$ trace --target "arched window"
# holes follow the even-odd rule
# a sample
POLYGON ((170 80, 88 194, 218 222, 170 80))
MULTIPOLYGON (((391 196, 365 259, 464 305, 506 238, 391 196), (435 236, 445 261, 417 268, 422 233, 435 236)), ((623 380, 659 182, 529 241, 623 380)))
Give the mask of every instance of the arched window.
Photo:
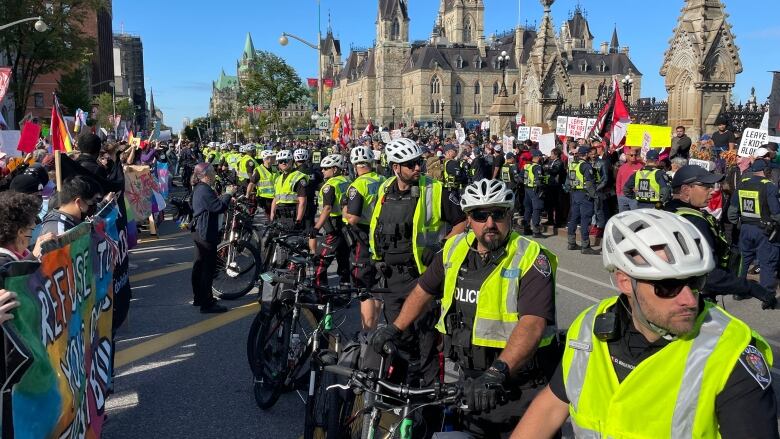
POLYGON ((438 113, 439 111, 439 100, 434 100, 434 113, 438 113))
POLYGON ((462 87, 460 81, 457 81, 455 87, 455 93, 456 95, 460 95, 462 90, 462 87))
POLYGON ((431 113, 435 113, 434 102, 432 99, 430 102, 430 111, 431 113))
POLYGON ((474 114, 478 114, 478 110, 477 103, 476 100, 473 105, 473 112, 474 114))
POLYGON ((473 35, 473 28, 472 23, 470 17, 467 17, 464 24, 464 33, 463 37, 465 42, 467 43, 472 41, 473 35))
POLYGON ((585 84, 582 84, 580 88, 580 97, 585 96, 586 92, 586 88, 585 84))
POLYGON ((496 95, 499 93, 499 89, 500 89, 498 82, 495 82, 493 86, 493 94, 496 95))
POLYGON ((400 40, 400 23, 398 19, 396 18, 392 23, 391 28, 391 32, 390 39, 393 40, 400 40))
POLYGON ((474 83, 474 92, 477 96, 478 95, 481 93, 481 86, 479 82, 478 81, 474 83))
POLYGON ((436 94, 440 93, 440 81, 438 77, 434 76, 431 80, 431 92, 432 94, 436 94))
POLYGON ((478 69, 482 69, 483 65, 483 61, 482 58, 478 57, 477 58, 475 64, 477 68, 478 69))
POLYGON ((515 80, 512 85, 512 94, 515 95, 517 94, 517 83, 515 80))

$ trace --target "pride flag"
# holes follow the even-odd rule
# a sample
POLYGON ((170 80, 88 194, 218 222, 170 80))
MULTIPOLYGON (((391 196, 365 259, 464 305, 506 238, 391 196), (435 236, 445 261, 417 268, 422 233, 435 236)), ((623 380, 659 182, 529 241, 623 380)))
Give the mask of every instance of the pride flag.
POLYGON ((51 134, 51 142, 53 151, 71 152, 73 149, 73 142, 70 133, 62 116, 57 96, 54 93, 54 102, 52 107, 51 120, 51 126, 50 130, 51 134))

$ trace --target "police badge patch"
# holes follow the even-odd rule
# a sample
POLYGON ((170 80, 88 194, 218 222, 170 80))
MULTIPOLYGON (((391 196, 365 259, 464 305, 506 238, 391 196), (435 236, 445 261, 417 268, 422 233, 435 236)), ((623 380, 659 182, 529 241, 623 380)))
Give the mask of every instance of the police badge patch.
POLYGON ((323 194, 326 194, 330 192, 331 186, 329 185, 324 185, 322 189, 323 194))
POLYGON ((348 192, 348 196, 350 200, 354 199, 357 194, 357 191, 355 187, 350 187, 348 192))
POLYGON ((762 389, 766 390, 771 385, 772 379, 771 373, 761 352, 755 346, 747 346, 747 347, 740 356, 739 360, 749 373, 758 383, 762 389))
POLYGON ((533 265, 536 270, 545 277, 550 277, 552 268, 548 258, 544 253, 540 253, 535 260, 533 265))

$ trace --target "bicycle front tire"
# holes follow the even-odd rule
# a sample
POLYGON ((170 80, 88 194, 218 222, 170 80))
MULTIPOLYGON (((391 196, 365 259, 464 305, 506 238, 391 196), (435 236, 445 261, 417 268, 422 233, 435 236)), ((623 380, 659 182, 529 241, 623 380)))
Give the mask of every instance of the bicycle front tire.
POLYGON ((212 286, 213 293, 221 299, 232 300, 240 298, 251 291, 260 275, 261 259, 259 250, 247 241, 239 241, 235 242, 223 242, 217 248, 217 270, 212 286), (226 264, 227 255, 232 246, 235 255, 232 267, 226 264))

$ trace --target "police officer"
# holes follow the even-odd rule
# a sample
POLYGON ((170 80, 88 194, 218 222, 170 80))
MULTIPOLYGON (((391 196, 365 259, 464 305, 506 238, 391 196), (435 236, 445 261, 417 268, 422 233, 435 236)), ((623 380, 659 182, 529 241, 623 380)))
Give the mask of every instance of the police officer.
POLYGON ((722 182, 725 176, 708 172, 702 167, 691 165, 686 165, 677 170, 671 184, 673 199, 664 206, 664 210, 683 216, 693 224, 707 241, 712 250, 716 264, 714 268, 708 275, 703 291, 703 296, 715 301, 717 295, 723 295, 732 294, 744 297, 752 296, 757 298, 763 302, 762 309, 774 308, 776 301, 774 291, 769 291, 757 283, 740 277, 735 274, 742 267, 729 267, 732 258, 730 245, 724 234, 720 223, 714 216, 703 210, 709 203, 716 183, 722 182))
MULTIPOLYGON (((465 228, 465 217, 458 203, 460 199, 444 197, 442 182, 421 174, 422 160, 422 150, 415 141, 407 138, 398 138, 386 145, 385 152, 394 175, 379 187, 377 203, 373 211, 370 227, 370 250, 384 285, 394 293, 384 294, 385 315, 392 321, 398 314, 409 293, 441 247, 447 233, 447 225, 452 227, 451 235, 461 233, 465 228)), ((435 352, 434 317, 431 311, 406 333, 398 350, 408 363, 408 379, 410 383, 418 379, 427 385, 432 383, 438 369, 435 352)))
POLYGON ((549 160, 547 160, 544 166, 544 172, 547 177, 544 194, 545 208, 547 212, 547 219, 546 224, 561 228, 565 223, 565 210, 566 200, 561 197, 562 193, 562 188, 567 177, 567 171, 565 165, 561 159, 561 150, 556 148, 551 151, 549 160))
POLYGON ((230 151, 225 155, 225 159, 227 163, 230 170, 238 172, 238 164, 242 156, 240 152, 240 145, 236 143, 232 145, 230 151))
POLYGON ((532 162, 526 164, 523 170, 523 177, 525 197, 524 198, 524 217, 523 224, 524 226, 523 235, 530 235, 532 230, 534 238, 543 238, 541 231, 541 213, 544 208, 544 203, 541 196, 544 180, 542 165, 539 163, 543 160, 543 155, 541 151, 537 149, 532 149, 532 162))
POLYGON ((612 192, 613 183, 611 162, 608 155, 605 151, 605 147, 604 142, 597 140, 592 140, 592 149, 588 156, 594 169, 596 196, 594 201, 595 223, 595 235, 599 236, 603 235, 603 230, 608 219, 610 209, 608 204, 615 196, 612 192))
POLYGON ((568 176, 565 188, 570 194, 570 212, 568 222, 568 250, 580 250, 584 254, 600 254, 590 247, 590 225, 594 213, 595 185, 595 177, 592 166, 587 162, 586 157, 591 149, 589 146, 580 146, 576 154, 568 165, 568 176), (576 231, 578 223, 580 227, 581 243, 579 247, 576 242, 576 231))
POLYGON ((325 181, 319 191, 318 204, 320 208, 320 214, 312 230, 309 244, 313 254, 317 254, 319 258, 315 271, 315 286, 327 286, 327 268, 335 257, 337 263, 337 272, 340 279, 340 283, 349 284, 349 250, 342 233, 343 225, 341 207, 343 196, 347 191, 351 181, 343 175, 343 170, 346 166, 346 159, 341 154, 331 154, 321 160, 320 165, 325 181), (321 230, 324 236, 317 249, 316 237, 321 230))
MULTIPOLYGON (((522 219, 523 206, 522 205, 524 197, 520 196, 520 193, 523 189, 523 170, 517 163, 517 158, 514 153, 509 152, 507 154, 499 176, 500 180, 505 183, 508 189, 512 191, 515 195, 515 205, 513 206, 514 214, 513 221, 522 219)), ((524 226, 527 227, 527 226, 524 222, 524 226)))
POLYGON ((555 353, 555 325, 554 287, 557 258, 539 244, 512 231, 511 215, 515 195, 501 181, 484 179, 467 186, 461 199, 461 206, 466 213, 470 231, 450 237, 427 271, 422 275, 395 321, 377 332, 370 342, 375 350, 381 349, 387 340, 393 340, 417 322, 436 298, 441 299, 441 313, 436 327, 445 337, 445 355, 457 365, 461 376, 466 380, 465 394, 469 412, 463 414, 460 428, 477 437, 496 437, 511 430, 534 396, 554 370, 559 358, 555 353), (503 402, 497 401, 502 388, 506 391, 503 402))
POLYGON ((638 209, 619 213, 608 221, 604 236, 604 267, 614 274, 615 283, 621 294, 604 300, 582 312, 569 328, 562 362, 546 389, 540 392, 513 433, 513 438, 553 437, 569 416, 576 437, 687 438, 721 437, 726 438, 778 438, 777 411, 771 376, 772 353, 765 340, 744 323, 711 302, 700 300, 699 292, 715 264, 707 241, 695 227, 681 216, 659 210, 638 209))
POLYGON ((237 164, 237 173, 240 183, 245 186, 252 173, 253 169, 250 172, 249 166, 256 168, 257 163, 254 160, 254 145, 245 145, 240 148, 240 155, 237 164), (251 161, 252 165, 248 165, 251 161))
POLYGON ((455 145, 449 144, 444 147, 443 180, 444 186, 446 193, 455 193, 460 194, 460 190, 468 184, 468 173, 461 161, 457 159, 458 148, 455 145))
MULTIPOLYGON (((375 285, 376 272, 370 256, 369 245, 369 237, 370 225, 380 185, 385 179, 375 173, 372 168, 374 162, 372 150, 366 146, 357 146, 350 152, 350 161, 354 165, 356 177, 347 190, 347 196, 343 220, 346 224, 344 234, 350 248, 352 269, 351 274, 353 286, 360 288, 369 288, 375 285)), ((361 317, 363 329, 368 331, 376 326, 379 309, 379 301, 367 300, 361 303, 361 317)))
POLYGON ((274 188, 275 174, 272 163, 274 159, 274 153, 269 150, 263 150, 260 154, 261 161, 256 168, 256 180, 250 184, 254 187, 258 205, 262 208, 267 216, 269 216, 273 198, 274 198, 274 188))
POLYGON ((626 197, 637 200, 638 208, 657 208, 670 199, 671 191, 667 179, 666 174, 658 165, 659 153, 657 149, 652 149, 646 153, 645 161, 645 165, 642 169, 635 172, 627 179, 623 191, 626 197))
POLYGON ((297 170, 307 175, 307 200, 306 211, 304 214, 304 227, 309 231, 313 226, 317 208, 316 204, 317 198, 317 191, 323 181, 323 176, 319 169, 312 166, 309 162, 309 150, 300 148, 293 151, 293 157, 295 161, 297 170))
POLYGON ((778 187, 765 177, 769 170, 768 160, 758 158, 754 161, 750 168, 752 175, 746 175, 738 182, 736 196, 732 197, 731 204, 728 209, 728 220, 735 224, 740 223, 739 247, 742 257, 741 276, 745 277, 750 266, 756 259, 760 268, 759 283, 769 291, 774 292, 776 285, 776 273, 780 251, 780 225, 780 201, 778 201, 778 187))
POLYGON ((308 176, 294 168, 292 153, 288 150, 280 150, 276 156, 279 173, 276 177, 274 184, 274 197, 269 218, 270 222, 279 221, 281 225, 289 229, 303 230, 303 224, 307 201, 308 176))

